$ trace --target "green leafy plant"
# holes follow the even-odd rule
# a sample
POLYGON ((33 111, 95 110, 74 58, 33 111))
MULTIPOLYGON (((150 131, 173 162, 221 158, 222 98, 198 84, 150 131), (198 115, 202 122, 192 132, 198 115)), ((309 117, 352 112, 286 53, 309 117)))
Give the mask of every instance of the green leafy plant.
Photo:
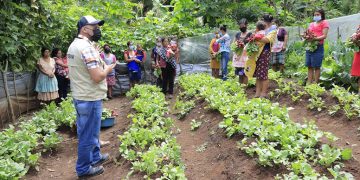
POLYGON ((109 110, 105 108, 103 108, 101 119, 102 120, 106 120, 104 119, 112 117, 112 112, 109 110))
POLYGON ((175 104, 175 110, 177 111, 176 113, 179 119, 181 119, 185 117, 195 106, 195 104, 194 100, 184 101, 183 101, 178 98, 177 97, 175 104))
POLYGON ((137 85, 128 92, 127 91, 127 96, 133 98, 132 106, 137 112, 128 116, 132 118, 132 123, 127 131, 119 137, 120 142, 119 151, 122 157, 131 162, 134 170, 142 172, 145 172, 147 177, 157 174, 161 175, 162 178, 167 179, 171 177, 177 179, 182 179, 185 177, 184 172, 184 167, 181 162, 180 153, 180 147, 176 142, 176 138, 172 136, 173 119, 169 118, 165 118, 165 112, 168 111, 167 105, 164 94, 156 86, 146 85, 137 85))
POLYGON ((341 109, 340 105, 332 105, 329 109, 328 111, 329 115, 333 116, 334 115, 341 109))
MULTIPOLYGON (((185 90, 184 95, 189 91, 191 95, 195 92, 207 102, 210 109, 217 110, 224 116, 223 121, 219 123, 219 127, 223 129, 228 137, 237 134, 241 134, 246 137, 237 146, 251 156, 256 158, 258 163, 263 166, 268 166, 283 165, 294 171, 281 177, 287 178, 308 179, 326 179, 326 176, 320 176, 313 167, 313 163, 317 162, 323 166, 327 167, 338 161, 342 160, 340 149, 330 147, 329 145, 321 143, 320 140, 325 136, 331 143, 338 139, 330 133, 320 131, 317 127, 314 122, 306 122, 303 124, 294 123, 290 118, 286 107, 282 107, 277 103, 273 103, 268 100, 256 98, 252 99, 247 99, 245 92, 238 85, 230 79, 226 82, 212 78, 208 75, 202 74, 195 74, 193 75, 184 75, 179 78, 179 85, 185 90), (253 140, 248 141, 249 137, 253 140)), ((313 85, 305 88, 305 92, 312 97, 317 97, 321 104, 322 102, 321 95, 325 93, 325 89, 316 85, 313 85)), ((288 83, 285 92, 293 92, 294 84, 288 83)), ((278 82, 282 83, 281 89, 286 86, 278 78, 278 82)), ((348 155, 347 149, 344 154, 348 155)))
POLYGON ((202 122, 201 121, 197 121, 193 119, 190 123, 191 127, 191 131, 195 131, 196 130, 201 126, 202 122))

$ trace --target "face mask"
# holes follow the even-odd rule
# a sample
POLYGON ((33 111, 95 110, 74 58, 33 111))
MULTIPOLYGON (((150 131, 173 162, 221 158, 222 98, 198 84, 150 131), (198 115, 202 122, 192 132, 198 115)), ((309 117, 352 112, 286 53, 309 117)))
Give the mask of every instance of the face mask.
POLYGON ((241 32, 245 33, 247 31, 247 27, 241 27, 240 30, 241 32))
POLYGON ((136 50, 136 47, 132 45, 130 45, 129 49, 130 47, 130 50, 136 50))
POLYGON ((102 34, 101 36, 101 30, 97 28, 97 30, 96 28, 93 32, 93 36, 91 38, 92 41, 98 42, 101 38, 102 34))
POLYGON ((112 51, 108 48, 105 48, 104 51, 106 53, 110 53, 112 51))
POLYGON ((157 43, 156 44, 157 47, 161 47, 161 43, 159 42, 157 43))
POLYGON ((315 22, 318 22, 322 19, 321 16, 314 16, 313 19, 315 22))
POLYGON ((220 37, 223 35, 221 31, 218 32, 220 33, 218 33, 220 37))

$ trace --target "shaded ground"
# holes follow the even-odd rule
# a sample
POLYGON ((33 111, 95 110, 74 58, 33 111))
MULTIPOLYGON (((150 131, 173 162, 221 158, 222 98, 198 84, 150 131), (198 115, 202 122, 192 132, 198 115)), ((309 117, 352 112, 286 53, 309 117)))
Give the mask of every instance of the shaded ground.
MULTIPOLYGON (((216 111, 205 109, 206 103, 202 101, 198 101, 196 106, 184 119, 180 120, 170 113, 168 116, 173 117, 175 124, 174 132, 182 149, 182 159, 186 167, 186 177, 191 180, 214 179, 212 180, 233 179, 272 179, 278 173, 286 172, 279 167, 267 168, 262 167, 257 164, 255 159, 247 155, 236 147, 237 141, 241 139, 240 135, 228 139, 222 129, 218 129, 218 124, 223 119, 221 114, 216 111), (190 131, 191 126, 190 123, 192 119, 203 122, 198 130, 194 131, 190 131)), ((291 98, 284 96, 272 101, 295 108, 289 112, 291 119, 297 122, 302 122, 306 119, 315 121, 321 131, 328 131, 333 133, 341 139, 335 143, 340 147, 352 147, 354 159, 345 162, 346 167, 345 170, 350 172, 354 175, 356 179, 360 179, 360 149, 357 145, 360 139, 357 128, 360 126, 360 121, 356 120, 350 121, 341 113, 334 117, 328 116, 327 111, 319 112, 311 111, 306 108, 307 102, 292 103, 291 98)), ((131 164, 119 157, 118 149, 119 145, 118 135, 123 133, 128 127, 131 121, 126 117, 132 111, 131 108, 130 100, 125 97, 120 97, 104 103, 104 107, 111 109, 115 109, 119 114, 116 125, 111 128, 102 130, 101 135, 101 139, 111 141, 111 145, 102 148, 102 152, 110 153, 113 158, 113 160, 104 165, 105 169, 105 173, 93 179, 123 179, 131 170, 131 164)), ((25 179, 63 179, 68 180, 77 178, 75 173, 76 151, 77 142, 75 133, 65 130, 61 130, 64 140, 54 152, 43 154, 39 163, 39 173, 33 168, 25 177, 25 179)), ((142 179, 143 174, 135 173, 129 179, 142 179)), ((246 91, 251 98, 254 93, 254 89, 251 88, 246 91)), ((326 104, 337 103, 330 98, 326 98, 326 104)), ((170 107, 174 106, 175 98, 170 100, 170 107)), ((271 89, 275 88, 272 84, 271 89)))
MULTIPOLYGON (((64 131, 60 131, 62 136, 64 137, 64 141, 60 145, 55 152, 47 153, 40 158, 39 163, 39 172, 32 168, 29 173, 25 177, 25 179, 35 180, 42 179, 61 179, 66 180, 77 179, 75 169, 75 165, 77 158, 77 144, 76 133, 66 130, 64 131)), ((126 162, 119 162, 115 159, 119 154, 118 150, 119 144, 118 135, 123 133, 130 124, 130 120, 126 117, 131 111, 131 105, 129 100, 125 97, 120 97, 104 103, 104 107, 115 110, 119 115, 116 119, 116 123, 113 127, 106 129, 102 129, 101 134, 101 140, 111 141, 111 144, 102 148, 102 152, 109 153, 112 158, 113 159, 105 164, 104 163, 105 173, 93 179, 117 179, 124 178, 130 170, 130 164, 126 162)))

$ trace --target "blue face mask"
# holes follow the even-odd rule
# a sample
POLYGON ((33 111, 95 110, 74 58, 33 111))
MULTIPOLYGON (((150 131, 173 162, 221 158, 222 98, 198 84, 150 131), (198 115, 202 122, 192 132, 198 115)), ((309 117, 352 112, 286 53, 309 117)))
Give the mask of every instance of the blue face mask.
POLYGON ((321 16, 314 16, 313 19, 315 22, 320 22, 318 21, 322 20, 321 16))
POLYGON ((220 30, 218 33, 220 37, 223 36, 222 32, 220 30))
POLYGON ((136 50, 136 47, 132 45, 130 45, 130 50, 136 50))

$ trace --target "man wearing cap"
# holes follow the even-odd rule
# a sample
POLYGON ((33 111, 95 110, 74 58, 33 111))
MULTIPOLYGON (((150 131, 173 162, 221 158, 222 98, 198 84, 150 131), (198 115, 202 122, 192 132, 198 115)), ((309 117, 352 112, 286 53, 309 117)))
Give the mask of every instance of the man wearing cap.
POLYGON ((99 27, 104 24, 104 20, 97 20, 91 16, 83 16, 78 22, 78 35, 69 47, 68 52, 69 77, 71 81, 71 89, 75 107, 77 114, 77 119, 76 123, 77 127, 78 143, 78 157, 76 165, 76 172, 79 177, 95 176, 104 172, 104 168, 100 165, 109 159, 109 154, 100 154, 100 147, 99 138, 102 110, 102 99, 106 98, 107 88, 106 81, 104 80, 114 67, 115 64, 108 66, 101 60, 99 52, 94 46, 94 42, 98 41, 101 37, 101 32, 99 27))

